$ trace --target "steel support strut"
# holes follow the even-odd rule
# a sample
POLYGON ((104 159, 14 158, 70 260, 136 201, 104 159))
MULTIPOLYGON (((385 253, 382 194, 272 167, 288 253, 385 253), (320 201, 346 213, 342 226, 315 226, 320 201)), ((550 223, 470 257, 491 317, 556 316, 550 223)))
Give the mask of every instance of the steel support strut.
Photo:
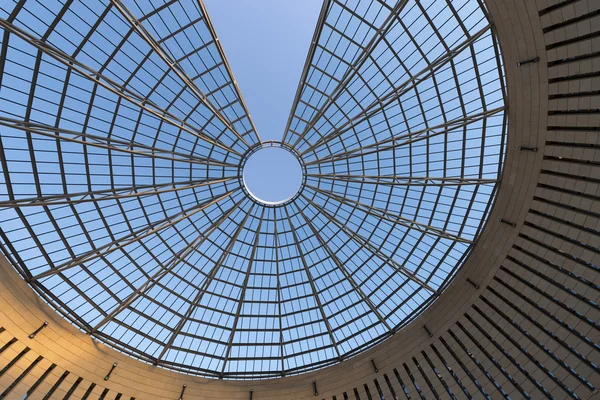
POLYGON ((203 203, 197 204, 172 216, 157 221, 119 238, 98 248, 89 251, 67 262, 39 274, 32 276, 29 281, 36 281, 51 276, 96 260, 107 256, 115 251, 123 248, 175 225, 180 222, 187 219, 226 198, 231 196, 240 189, 237 188, 216 198, 203 203))
POLYGON ((137 33, 142 38, 179 78, 185 85, 204 106, 239 139, 249 148, 252 146, 242 137, 228 120, 219 112, 212 105, 205 94, 201 91, 190 77, 188 77, 177 61, 170 56, 143 26, 120 0, 110 0, 119 11, 124 18, 127 19, 137 33))
POLYGON ((93 334, 127 308, 138 298, 152 287, 182 262, 194 251, 219 227, 222 222, 226 220, 232 210, 237 209, 245 199, 242 199, 235 204, 229 212, 224 214, 210 225, 207 229, 172 257, 165 265, 161 265, 155 273, 134 291, 100 321, 95 325, 89 333, 93 334))
POLYGON ((96 83, 116 95, 146 111, 163 121, 176 127, 212 145, 220 148, 228 152, 241 156, 241 154, 215 139, 203 133, 197 128, 190 125, 186 122, 154 104, 149 100, 140 96, 140 95, 78 61, 69 55, 54 47, 47 43, 36 38, 27 32, 0 18, 0 27, 13 34, 52 58, 86 78, 96 83))

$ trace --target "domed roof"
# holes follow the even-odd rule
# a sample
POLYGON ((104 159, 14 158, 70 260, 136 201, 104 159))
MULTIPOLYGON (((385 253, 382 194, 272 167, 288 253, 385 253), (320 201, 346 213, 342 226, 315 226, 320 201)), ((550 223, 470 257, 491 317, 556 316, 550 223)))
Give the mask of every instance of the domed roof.
POLYGON ((5 30, 0 82, 0 169, 0 242, 8 259, 40 296, 80 329, 126 353, 153 364, 193 374, 224 378, 264 378, 301 373, 338 363, 385 340, 413 320, 444 290, 477 240, 491 208, 501 176, 506 129, 503 71, 498 45, 484 9, 477 0, 429 1, 325 0, 285 132, 280 141, 261 141, 203 4, 194 0, 111 2, 20 2, 0 11, 0 26, 5 30), (263 202, 246 189, 242 176, 245 162, 255 151, 268 146, 278 146, 295 155, 303 170, 302 184, 295 196, 278 203, 263 202))

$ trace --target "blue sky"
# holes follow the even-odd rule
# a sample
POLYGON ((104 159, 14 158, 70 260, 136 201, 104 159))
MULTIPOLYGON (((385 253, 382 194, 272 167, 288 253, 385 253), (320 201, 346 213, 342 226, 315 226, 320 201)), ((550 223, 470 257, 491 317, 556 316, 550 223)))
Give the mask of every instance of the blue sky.
MULTIPOLYGON (((321 0, 292 1, 272 0, 252 1, 244 0, 207 0, 205 3, 234 74, 262 140, 281 140, 301 75, 322 4, 321 0)), ((246 165, 244 177, 246 183, 254 195, 265 201, 278 201, 286 199, 294 195, 299 186, 301 178, 299 165, 293 156, 283 149, 271 148, 256 152, 246 165)))
POLYGON ((255 123, 263 140, 281 140, 303 68, 322 4, 322 0, 305 0, 301 1, 283 0, 263 0, 259 1, 237 0, 206 0, 205 3, 213 23, 255 123))

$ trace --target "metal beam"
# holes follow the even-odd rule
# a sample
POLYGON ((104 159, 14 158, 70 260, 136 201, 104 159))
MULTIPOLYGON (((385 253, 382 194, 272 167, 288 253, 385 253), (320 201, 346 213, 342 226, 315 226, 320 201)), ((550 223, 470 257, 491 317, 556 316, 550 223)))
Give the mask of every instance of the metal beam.
POLYGON ((296 110, 301 98, 303 90, 303 85, 307 78, 315 52, 318 46, 318 42, 324 26, 332 0, 324 0, 320 12, 315 31, 313 35, 305 63, 296 92, 292 107, 284 132, 282 143, 286 143, 287 136, 291 128, 295 110, 296 110))
MULTIPOLYGON (((408 2, 408 0, 399 0, 381 25, 380 29, 376 30, 373 37, 369 42, 362 50, 360 55, 356 58, 354 63, 346 71, 343 76, 339 81, 337 86, 327 98, 325 103, 308 124, 291 147, 295 148, 298 144, 314 126, 346 88, 355 75, 357 75, 359 70, 369 58, 372 52, 387 34, 394 24, 394 21, 408 2)), ((325 24, 325 19, 320 23, 325 24)), ((286 128, 286 135, 288 130, 286 128)), ((286 139, 284 135, 284 141, 286 139)))
POLYGON ((182 221, 200 212, 237 192, 241 188, 237 188, 205 203, 199 203, 172 216, 167 217, 119 238, 109 243, 81 255, 70 261, 31 277, 28 282, 37 281, 46 277, 51 276, 92 261, 105 256, 154 234, 173 226, 182 221))
POLYGON ((483 112, 466 116, 462 118, 456 119, 431 127, 426 128, 412 132, 406 132, 383 140, 378 142, 337 153, 313 161, 305 162, 306 166, 313 165, 369 155, 384 151, 392 150, 404 146, 423 140, 432 138, 436 136, 448 134, 449 132, 463 128, 473 123, 487 118, 506 110, 509 106, 502 106, 496 108, 487 110, 483 112))
MULTIPOLYGON (((252 203, 242 222, 238 226, 233 236, 204 280, 196 295, 184 315, 180 320, 164 346, 163 349, 157 358, 155 363, 159 364, 161 360, 173 344, 175 340, 194 311, 198 306, 217 273, 220 269, 227 256, 228 256, 244 226, 248 217, 251 213, 254 207, 254 203, 252 203)), ((238 207, 234 207, 226 214, 227 218, 238 207)))
POLYGON ((417 221, 406 218, 400 215, 393 214, 386 210, 371 206, 368 205, 355 200, 340 196, 328 191, 306 184, 306 186, 315 191, 338 202, 362 211, 377 218, 379 218, 410 229, 414 229, 422 233, 472 245, 472 240, 466 239, 438 228, 421 223, 417 221))
POLYGON ((212 36, 225 68, 235 89, 238 98, 242 106, 249 121, 253 131, 256 135, 259 143, 262 142, 258 131, 251 116, 246 103, 243 97, 228 60, 223 49, 209 14, 204 4, 203 0, 198 0, 198 4, 202 14, 204 17, 206 26, 212 36))
POLYGON ((88 133, 80 132, 50 125, 15 119, 0 116, 0 125, 50 138, 76 143, 85 146, 90 146, 112 151, 124 152, 129 154, 171 161, 212 166, 238 168, 236 164, 223 162, 209 158, 198 157, 191 154, 187 154, 168 150, 118 138, 113 136, 100 136, 88 133))
MULTIPOLYGON (((159 269, 116 307, 99 322, 92 329, 89 333, 92 334, 99 330, 102 326, 111 321, 114 317, 127 308, 141 295, 152 287, 165 276, 170 272, 194 251, 219 227, 221 223, 227 219, 230 213, 225 213, 211 224, 210 227, 201 234, 172 257, 165 265, 161 265, 159 269)), ((230 211, 237 209, 245 199, 242 199, 235 204, 230 211)))
POLYGON ((335 218, 329 214, 326 210, 315 203, 302 193, 300 195, 312 206, 316 209, 332 223, 345 233, 349 238, 357 242, 362 247, 367 249, 378 258, 385 262, 390 264, 396 271, 428 290, 434 294, 439 295, 438 291, 434 289, 415 275, 409 270, 392 259, 392 256, 388 256, 381 253, 381 250, 372 245, 368 240, 364 238, 359 234, 349 229, 335 218))
POLYGON ((390 326, 366 293, 362 289, 358 283, 354 279, 352 275, 347 270, 341 261, 329 246, 326 240, 324 240, 320 234, 318 229, 315 228, 310 219, 306 217, 302 210, 298 206, 298 211, 302 216, 322 247, 353 288, 355 292, 367 305, 379 320, 386 328, 392 334, 394 329, 390 326))
POLYGON ((150 196, 154 196, 162 194, 187 190, 192 190, 198 188, 227 182, 233 180, 237 180, 237 177, 228 177, 230 178, 188 181, 182 182, 170 182, 162 184, 148 185, 142 185, 120 188, 113 188, 93 191, 44 196, 40 197, 19 198, 14 200, 0 201, 0 208, 25 207, 37 206, 40 207, 69 205, 90 202, 113 200, 120 200, 150 196))
POLYGON ((185 85, 206 108, 237 137, 249 148, 252 146, 239 134, 235 128, 219 111, 215 109, 206 96, 198 87, 195 83, 185 72, 178 62, 171 57, 161 46, 156 40, 145 28, 141 22, 137 20, 131 11, 119 0, 111 0, 112 4, 117 8, 122 15, 132 26, 138 34, 168 66, 170 70, 174 72, 185 85))
POLYGON ((490 30, 491 25, 486 25, 485 27, 474 34, 454 48, 438 58, 426 67, 383 96, 374 101, 360 112, 356 115, 349 119, 343 124, 328 135, 323 136, 299 155, 303 155, 349 130, 354 126, 370 118, 381 111, 405 94, 417 87, 420 83, 426 80, 447 63, 464 50, 469 47, 484 34, 490 30))
POLYGON ((126 87, 122 86, 105 76, 73 58, 60 50, 22 30, 4 19, 0 18, 0 27, 8 31, 67 67, 75 71, 82 76, 96 83, 116 95, 132 103, 160 119, 212 145, 242 157, 242 154, 234 150, 217 140, 203 133, 197 128, 190 125, 186 122, 162 109, 147 99, 142 97, 138 94, 126 87))
POLYGON ((249 256, 248 266, 242 286, 240 297, 233 324, 228 341, 227 349, 225 355, 220 375, 222 379, 226 368, 226 365, 230 355, 233 341, 237 327, 244 301, 250 275, 255 258, 258 245, 266 207, 262 207, 262 212, 256 231, 256 233, 250 257, 249 256))
POLYGON ((339 361, 342 361, 342 357, 336 340, 320 299, 313 279, 301 248, 299 239, 296 232, 296 229, 293 224, 287 208, 283 207, 286 214, 288 223, 290 226, 290 230, 293 236, 295 245, 308 280, 311 287, 313 296, 321 315, 323 323, 325 325, 332 344, 338 356, 339 361))
POLYGON ((278 208, 273 208, 274 218, 274 244, 275 260, 277 280, 277 303, 279 323, 279 340, 280 344, 281 366, 281 372, 282 376, 285 376, 285 357, 284 346, 283 325, 281 299, 281 282, 279 266, 279 242, 277 224, 277 212, 278 208))
POLYGON ((337 174, 333 173, 329 174, 312 174, 308 173, 307 177, 337 181, 362 184, 369 184, 389 186, 451 186, 478 185, 495 184, 500 181, 496 179, 465 178, 457 177, 417 177, 394 175, 359 175, 337 174))

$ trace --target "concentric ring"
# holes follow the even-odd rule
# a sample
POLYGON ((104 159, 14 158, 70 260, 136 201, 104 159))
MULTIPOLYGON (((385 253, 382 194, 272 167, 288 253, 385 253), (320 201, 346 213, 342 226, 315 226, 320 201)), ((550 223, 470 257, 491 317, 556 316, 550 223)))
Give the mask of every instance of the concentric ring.
POLYGON ((306 181, 306 169, 300 156, 295 150, 286 144, 278 141, 271 140, 267 141, 264 141, 254 146, 245 153, 238 169, 238 174, 240 181, 240 185, 248 196, 260 204, 266 206, 283 206, 295 200, 303 189, 306 181), (302 171, 302 180, 298 189, 293 195, 281 201, 267 201, 252 193, 245 180, 244 171, 247 162, 251 156, 260 150, 274 147, 281 148, 287 151, 295 157, 302 171))

